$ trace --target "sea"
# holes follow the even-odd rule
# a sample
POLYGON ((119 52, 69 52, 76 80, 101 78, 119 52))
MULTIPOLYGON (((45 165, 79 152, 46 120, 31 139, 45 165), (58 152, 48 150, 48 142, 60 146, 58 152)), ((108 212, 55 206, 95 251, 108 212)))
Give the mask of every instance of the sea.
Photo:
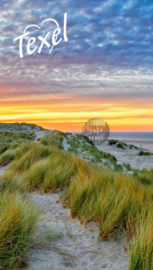
POLYGON ((142 140, 153 141, 153 132, 110 132, 109 139, 128 140, 142 140))
MULTIPOLYGON (((110 132, 109 138, 108 139, 126 140, 140 140, 149 141, 153 141, 153 132, 110 132)), ((71 133, 77 134, 81 134, 81 132, 73 132, 71 133)))

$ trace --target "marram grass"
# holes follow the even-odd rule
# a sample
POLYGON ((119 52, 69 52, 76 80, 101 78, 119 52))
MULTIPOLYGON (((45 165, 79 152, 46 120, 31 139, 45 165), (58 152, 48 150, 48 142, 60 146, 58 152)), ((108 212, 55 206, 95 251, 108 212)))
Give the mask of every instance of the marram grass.
POLYGON ((33 245, 35 231, 36 229, 36 223, 38 219, 38 213, 35 208, 30 202, 26 201, 23 197, 18 191, 10 192, 6 190, 1 194, 0 201, 0 269, 19 269, 19 267, 24 266, 28 264, 28 252, 29 248, 33 245))
MULTIPOLYGON (((99 225, 99 233, 102 240, 107 240, 108 237, 115 237, 122 234, 126 230, 126 240, 129 245, 130 270, 153 270, 153 190, 152 185, 153 181, 152 172, 144 171, 140 177, 138 176, 133 177, 125 175, 123 172, 116 172, 100 165, 87 164, 86 162, 71 154, 62 150, 61 142, 63 137, 58 133, 46 137, 36 142, 26 142, 21 141, 20 145, 15 148, 16 150, 15 154, 12 158, 14 160, 10 166, 5 177, 5 181, 1 181, 0 189, 3 194, 6 188, 14 196, 16 188, 22 198, 24 191, 38 189, 44 190, 44 192, 53 191, 60 189, 64 191, 64 195, 63 200, 67 202, 71 210, 72 217, 77 216, 86 222, 92 221, 98 221, 99 225), (12 184, 10 180, 12 176, 12 184)), ((24 222, 34 224, 33 220, 33 214, 26 214, 32 217, 28 219, 25 212, 24 222)), ((16 263, 13 249, 9 250, 10 257, 16 263)), ((23 262, 26 257, 22 249, 22 245, 19 245, 21 252, 19 258, 23 256, 23 262)), ((22 199, 19 199, 19 206, 22 199)), ((3 154, 7 153, 7 149, 3 154)), ((31 234, 28 239, 31 239, 31 234)))

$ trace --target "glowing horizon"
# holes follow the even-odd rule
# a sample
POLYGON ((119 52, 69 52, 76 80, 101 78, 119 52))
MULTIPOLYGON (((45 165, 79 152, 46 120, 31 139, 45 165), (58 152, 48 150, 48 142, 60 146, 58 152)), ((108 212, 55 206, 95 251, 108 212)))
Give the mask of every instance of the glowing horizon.
POLYGON ((107 122, 109 126, 111 131, 124 131, 128 132, 133 131, 149 131, 153 131, 153 117, 152 100, 147 100, 148 108, 142 107, 142 99, 124 100, 104 100, 102 105, 102 102, 95 99, 93 102, 90 98, 83 98, 77 97, 74 99, 69 97, 69 101, 61 98, 53 100, 53 99, 48 100, 47 98, 37 104, 37 101, 35 102, 31 100, 23 101, 14 100, 13 103, 5 100, 5 105, 1 100, 0 117, 0 122, 12 123, 13 122, 22 122, 33 123, 41 126, 48 129, 55 129, 63 131, 75 131, 81 132, 84 124, 88 119, 94 118, 98 117, 103 119, 107 122))

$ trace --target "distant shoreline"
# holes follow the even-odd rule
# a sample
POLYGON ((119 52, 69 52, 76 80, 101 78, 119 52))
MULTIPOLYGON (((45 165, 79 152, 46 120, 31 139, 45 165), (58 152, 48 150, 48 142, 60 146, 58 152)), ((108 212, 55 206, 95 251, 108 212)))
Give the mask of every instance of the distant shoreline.
MULTIPOLYGON (((153 132, 110 132, 109 137, 109 139, 113 139, 123 141, 123 140, 128 141, 149 141, 150 143, 153 142, 153 132)), ((71 132, 74 134, 80 134, 83 132, 71 132)))
POLYGON ((153 140, 149 140, 145 139, 141 140, 143 139, 139 140, 141 139, 126 139, 118 138, 120 139, 115 138, 111 138, 111 140, 114 140, 112 139, 117 140, 128 143, 146 143, 151 144, 152 143, 153 145, 153 140))
POLYGON ((118 140, 124 142, 128 144, 132 144, 136 146, 136 147, 140 147, 152 152, 153 152, 153 140, 146 140, 130 139, 116 139, 115 137, 115 140, 118 140))

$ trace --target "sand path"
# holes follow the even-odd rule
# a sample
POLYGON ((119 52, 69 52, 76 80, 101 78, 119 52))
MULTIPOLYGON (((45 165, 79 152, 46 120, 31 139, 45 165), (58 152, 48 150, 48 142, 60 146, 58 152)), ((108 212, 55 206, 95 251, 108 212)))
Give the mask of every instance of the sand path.
POLYGON ((39 131, 35 132, 35 136, 36 134, 34 141, 37 141, 38 139, 48 135, 52 133, 54 131, 52 130, 48 130, 44 131, 39 131))
POLYGON ((6 166, 0 166, 0 176, 5 175, 6 172, 10 164, 11 163, 7 164, 6 166))
POLYGON ((70 146, 67 142, 67 140, 63 135, 63 142, 62 142, 64 150, 67 151, 70 146))
POLYGON ((70 209, 63 208, 58 194, 45 194, 41 195, 37 193, 32 195, 31 199, 33 202, 35 204, 43 210, 41 229, 45 231, 52 230, 54 234, 63 234, 60 238, 55 240, 51 240, 47 248, 38 247, 31 250, 32 254, 31 263, 30 261, 31 266, 27 270, 45 270, 49 269, 58 270, 98 270, 102 269, 111 270, 128 270, 128 264, 127 253, 125 253, 123 246, 124 245, 122 240, 115 242, 111 239, 103 243, 98 237, 99 231, 96 223, 89 224, 87 229, 79 223, 81 222, 77 219, 72 219, 70 215, 70 209))

